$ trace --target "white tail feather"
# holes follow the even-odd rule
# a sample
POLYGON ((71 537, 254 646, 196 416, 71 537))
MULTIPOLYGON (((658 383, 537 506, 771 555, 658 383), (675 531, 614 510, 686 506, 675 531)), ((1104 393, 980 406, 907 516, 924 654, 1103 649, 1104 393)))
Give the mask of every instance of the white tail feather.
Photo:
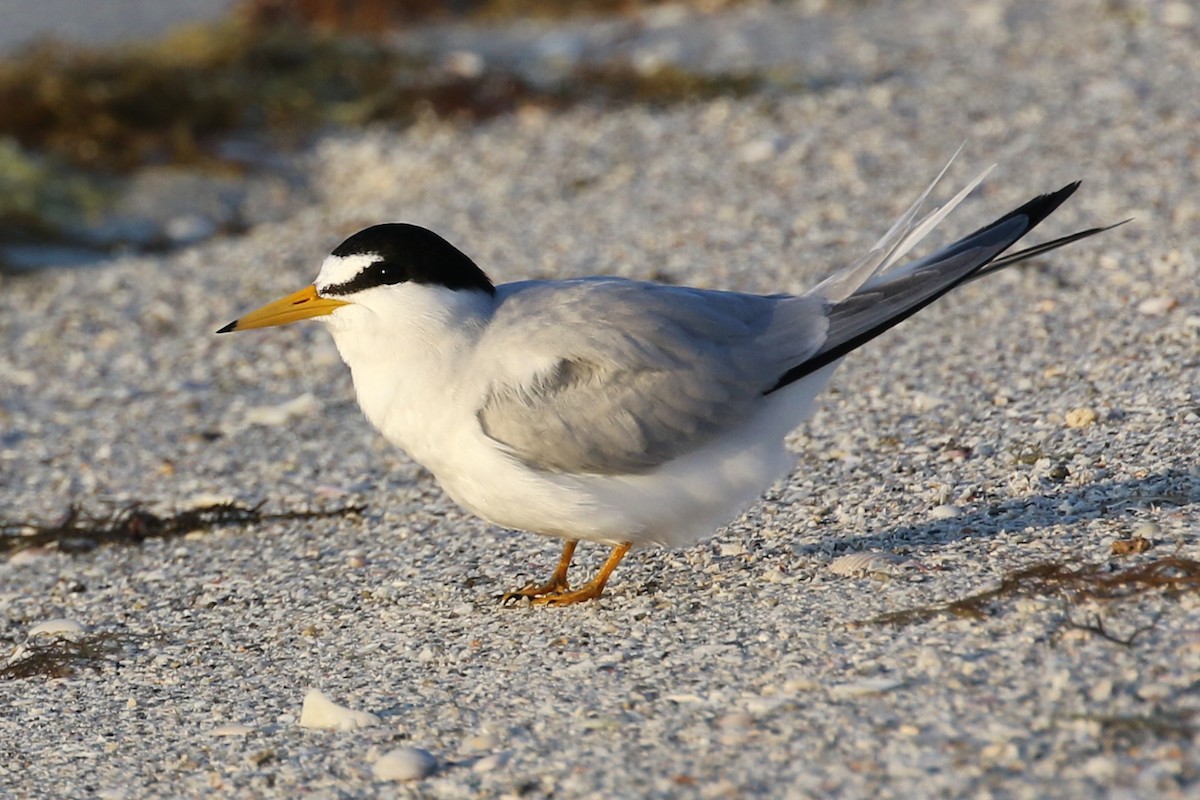
POLYGON ((990 174, 995 165, 989 166, 945 204, 932 210, 918 221, 914 222, 922 207, 962 150, 961 146, 916 201, 902 214, 883 237, 862 257, 850 265, 827 278, 809 292, 809 296, 820 296, 833 303, 844 301, 879 274, 890 269, 906 255, 950 213, 990 174))

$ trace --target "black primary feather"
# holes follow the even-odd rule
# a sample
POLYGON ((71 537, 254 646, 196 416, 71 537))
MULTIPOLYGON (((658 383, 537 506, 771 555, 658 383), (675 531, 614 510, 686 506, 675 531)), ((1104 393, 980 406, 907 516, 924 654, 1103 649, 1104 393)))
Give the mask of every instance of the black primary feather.
POLYGON ((1081 184, 1076 181, 1056 191, 1039 196, 928 257, 896 270, 896 277, 888 282, 888 272, 883 272, 881 282, 869 281, 862 289, 829 309, 830 327, 827 342, 817 353, 787 370, 764 395, 779 390, 839 359, 908 318, 965 282, 1109 229, 1116 226, 1093 228, 1020 251, 1002 259, 997 258, 1057 209, 1081 184), (861 331, 853 323, 865 308, 882 302, 896 306, 895 311, 861 331))

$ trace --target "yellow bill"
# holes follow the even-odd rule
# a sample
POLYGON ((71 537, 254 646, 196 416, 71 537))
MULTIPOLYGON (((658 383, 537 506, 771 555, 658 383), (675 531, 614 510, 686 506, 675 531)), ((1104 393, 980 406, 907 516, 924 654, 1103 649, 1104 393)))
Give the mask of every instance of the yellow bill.
POLYGON ((222 328, 216 333, 224 333, 248 329, 283 325, 309 318, 326 315, 348 303, 337 299, 322 297, 318 294, 315 285, 309 285, 303 289, 252 311, 222 328))

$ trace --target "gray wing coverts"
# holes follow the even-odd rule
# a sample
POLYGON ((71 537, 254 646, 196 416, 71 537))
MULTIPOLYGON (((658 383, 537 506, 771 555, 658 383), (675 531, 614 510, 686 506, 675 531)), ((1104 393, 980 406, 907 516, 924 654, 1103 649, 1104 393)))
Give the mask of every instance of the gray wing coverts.
POLYGON ((604 474, 642 474, 708 442, 718 433, 753 413, 762 396, 785 370, 816 353, 825 341, 827 322, 824 302, 810 297, 762 296, 691 289, 612 279, 582 280, 556 285, 511 284, 485 333, 483 350, 495 353, 511 349, 528 353, 531 363, 552 364, 548 369, 518 371, 490 386, 477 416, 484 432, 526 464, 541 471, 604 474))

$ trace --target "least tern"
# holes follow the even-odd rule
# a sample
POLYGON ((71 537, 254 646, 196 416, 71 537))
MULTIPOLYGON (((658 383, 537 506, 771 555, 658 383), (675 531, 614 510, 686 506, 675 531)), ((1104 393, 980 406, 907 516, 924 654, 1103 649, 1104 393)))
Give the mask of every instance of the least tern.
POLYGON ((538 604, 564 605, 599 597, 616 565, 635 544, 682 545, 707 535, 734 519, 794 466, 783 438, 814 412, 815 400, 844 356, 965 282, 1107 229, 1097 227, 1001 256, 1067 199, 1079 183, 1037 197, 985 226, 921 259, 900 261, 984 179, 988 169, 938 209, 920 211, 949 165, 867 254, 802 295, 758 295, 673 286, 611 277, 522 281, 496 286, 469 257, 432 231, 405 223, 375 224, 347 238, 325 259, 313 285, 242 316, 217 333, 272 326, 315 317, 325 323, 352 375, 359 405, 373 426, 431 472, 455 502, 497 525, 564 538, 563 553, 550 580, 505 594, 505 600, 526 596, 538 604), (579 539, 611 545, 611 554, 591 581, 572 591, 567 572, 579 539))

